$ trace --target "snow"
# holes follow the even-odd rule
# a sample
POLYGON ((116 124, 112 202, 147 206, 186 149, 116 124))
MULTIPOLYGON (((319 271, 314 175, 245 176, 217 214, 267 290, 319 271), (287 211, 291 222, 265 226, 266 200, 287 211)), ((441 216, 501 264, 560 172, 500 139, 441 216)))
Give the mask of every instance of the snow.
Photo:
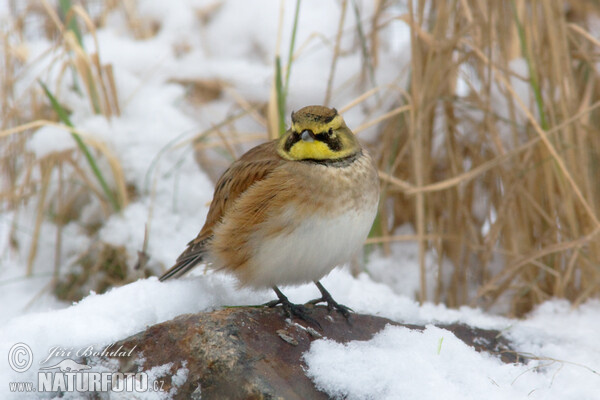
MULTIPOLYGON (((132 265, 144 241, 144 229, 148 226, 148 255, 156 272, 171 265, 189 240, 196 235, 205 218, 213 189, 210 179, 195 163, 190 146, 176 146, 224 120, 232 111, 239 95, 249 102, 267 102, 271 92, 280 8, 274 1, 227 1, 189 0, 174 2, 139 0, 137 10, 141 19, 154 20, 160 27, 157 35, 143 40, 132 34, 122 12, 112 11, 107 16, 107 26, 97 32, 101 62, 112 64, 122 114, 109 119, 93 114, 88 101, 73 91, 66 73, 58 83, 62 66, 55 61, 61 52, 48 50, 53 44, 35 36, 35 28, 28 29, 26 50, 31 66, 24 69, 13 87, 18 98, 41 77, 71 112, 71 121, 85 136, 101 143, 120 162, 126 181, 136 187, 137 195, 120 214, 105 216, 99 202, 93 198, 82 208, 80 218, 64 226, 59 273, 66 273, 93 240, 125 247, 132 265), (226 89, 219 98, 186 112, 184 87, 173 82, 184 79, 222 81, 226 89), (96 238, 86 235, 86 225, 102 224, 96 238)), ((354 277, 345 269, 337 270, 321 281, 337 300, 358 312, 374 314, 400 322, 428 325, 423 332, 389 326, 369 341, 340 344, 325 339, 315 341, 305 356, 307 373, 317 386, 333 397, 353 399, 417 398, 474 399, 482 398, 575 399, 598 398, 600 382, 600 346, 596 339, 600 330, 600 303, 592 300, 576 309, 557 299, 544 304, 522 320, 513 320, 472 308, 449 309, 441 305, 416 303, 414 299, 419 286, 418 249, 413 242, 392 243, 390 258, 376 252, 370 256, 365 272, 354 277), (450 333, 431 324, 457 322, 500 331, 515 344, 517 350, 537 357, 526 365, 507 365, 488 355, 475 352, 450 333)), ((239 289, 234 278, 197 269, 187 278, 161 283, 154 277, 140 280, 100 295, 92 293, 74 305, 57 300, 49 290, 54 271, 56 226, 49 219, 42 222, 32 277, 24 276, 37 214, 37 201, 30 201, 17 213, 1 210, 0 215, 0 398, 24 398, 7 390, 9 382, 36 381, 37 367, 19 374, 5 361, 11 347, 19 342, 30 346, 36 363, 45 358, 52 347, 77 348, 106 346, 180 314, 212 310, 228 305, 261 304, 273 298, 272 292, 239 289), (7 243, 13 239, 22 245, 15 248, 7 243)), ((341 3, 323 1, 316 8, 303 1, 287 113, 302 106, 323 102, 341 3)), ((381 53, 375 77, 377 84, 404 87, 408 76, 409 30, 401 20, 393 19, 380 31, 381 53)), ((356 19, 350 5, 346 15, 342 57, 338 60, 331 104, 340 108, 365 91, 359 80, 363 62, 354 28, 356 19)), ((26 145, 37 158, 77 147, 70 134, 56 127, 39 128, 26 145)), ((359 126, 396 101, 397 91, 380 91, 381 106, 373 112, 368 106, 354 107, 343 114, 349 126, 359 126)), ((292 2, 285 2, 280 54, 285 62, 293 17, 292 2)), ((314 285, 282 288, 292 301, 302 302, 319 296, 314 285)), ((234 123, 238 132, 267 131, 249 116, 234 123)), ((436 254, 428 253, 427 281, 433 283, 437 278, 436 254)), ((366 30, 375 3, 358 1, 366 30)), ((186 381, 188 370, 184 365, 172 376, 175 389, 186 381)), ((497 87, 498 111, 506 113, 508 105, 497 87)), ((0 21, 10 21, 9 9, 0 1, 0 21)), ((514 87, 527 102, 527 88, 515 79, 514 87)), ((522 61, 515 60, 510 68, 526 76, 522 61)), ((91 35, 83 36, 86 49, 95 49, 91 35)), ((99 164, 108 179, 113 175, 106 161, 99 164)), ((359 134, 364 140, 373 137, 375 126, 359 134)), ((149 394, 143 398, 170 398, 174 393, 149 394)), ((168 364, 150 372, 157 378, 169 368, 168 364)), ((407 226, 394 234, 414 234, 407 226)), ((128 398, 125 394, 111 393, 111 398, 128 398)), ((40 179, 40 170, 34 170, 31 179, 40 179)))
POLYGON ((526 364, 505 364, 491 355, 477 352, 455 337, 453 333, 430 325, 422 332, 389 325, 369 341, 356 341, 344 344, 325 339, 313 343, 305 358, 308 368, 307 373, 319 388, 335 398, 354 399, 520 399, 593 399, 600 389, 600 377, 597 372, 600 365, 596 336, 590 331, 598 329, 598 303, 588 304, 574 317, 564 302, 549 302, 538 309, 530 319, 523 321, 506 321, 505 334, 517 345, 517 349, 539 358, 526 364), (561 329, 547 329, 560 324, 565 316, 579 326, 562 325, 561 329))
MULTIPOLYGON (((582 399, 600 391, 600 377, 595 371, 600 370, 600 347, 597 343, 597 333, 600 328, 600 302, 596 301, 585 304, 574 312, 566 302, 556 300, 542 305, 525 320, 514 320, 490 315, 475 309, 449 310, 443 306, 428 304, 421 306, 407 296, 394 294, 388 286, 375 282, 364 273, 355 278, 345 269, 335 271, 322 281, 339 302, 349 305, 357 312, 383 316, 399 322, 428 324, 423 332, 389 326, 368 341, 359 341, 342 344, 325 339, 315 341, 305 356, 308 374, 318 387, 334 397, 351 399, 438 398, 443 393, 445 399, 473 399, 484 398, 582 399), (537 357, 528 364, 504 364, 494 357, 474 350, 455 337, 450 331, 431 326, 435 323, 461 322, 480 327, 499 330, 512 341, 518 351, 537 357)), ((6 355, 13 344, 21 342, 31 346, 35 361, 45 358, 52 347, 58 345, 70 348, 102 347, 181 314, 215 309, 227 305, 258 304, 273 299, 270 291, 238 290, 234 278, 217 273, 209 274, 161 283, 154 277, 135 282, 100 295, 91 294, 80 302, 64 309, 31 313, 8 320, 0 329, 0 350, 6 355)), ((34 380, 37 368, 19 374, 4 364, 0 364, 0 387, 7 388, 8 382, 34 380)), ((301 302, 317 297, 319 291, 312 285, 282 288, 292 301, 301 302)), ((178 383, 185 378, 185 371, 178 371, 176 379, 178 383)))
POLYGON ((407 328, 388 326, 369 341, 356 341, 346 345, 326 340, 320 340, 312 345, 310 351, 304 356, 309 367, 308 374, 315 382, 318 388, 337 398, 360 399, 392 399, 396 398, 409 399, 437 399, 441 397, 448 399, 493 399, 518 398, 522 389, 513 385, 511 381, 528 367, 520 366, 508 366, 489 356, 475 352, 448 331, 430 325, 422 332, 411 330, 407 328))

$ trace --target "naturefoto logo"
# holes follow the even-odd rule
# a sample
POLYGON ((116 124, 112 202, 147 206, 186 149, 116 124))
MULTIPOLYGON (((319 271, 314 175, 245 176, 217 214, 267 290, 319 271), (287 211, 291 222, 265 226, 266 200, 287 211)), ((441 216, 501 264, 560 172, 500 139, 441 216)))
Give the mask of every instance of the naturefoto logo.
MULTIPOLYGON (((137 392, 162 391, 163 381, 154 381, 150 386, 147 374, 142 372, 136 373, 107 372, 95 371, 93 367, 77 359, 85 357, 127 357, 131 356, 136 347, 128 351, 123 350, 122 346, 115 348, 113 344, 96 351, 93 345, 78 349, 56 346, 50 349, 44 359, 38 363, 37 381, 9 382, 9 388, 11 392, 117 392, 137 392)), ((9 365, 15 372, 24 373, 31 369, 34 364, 34 355, 31 347, 24 343, 17 343, 11 347, 8 356, 9 365)))
POLYGON ((39 368, 39 370, 49 370, 58 368, 62 372, 78 372, 84 370, 90 369, 92 367, 84 364, 80 364, 70 359, 65 359, 55 365, 47 367, 39 368))

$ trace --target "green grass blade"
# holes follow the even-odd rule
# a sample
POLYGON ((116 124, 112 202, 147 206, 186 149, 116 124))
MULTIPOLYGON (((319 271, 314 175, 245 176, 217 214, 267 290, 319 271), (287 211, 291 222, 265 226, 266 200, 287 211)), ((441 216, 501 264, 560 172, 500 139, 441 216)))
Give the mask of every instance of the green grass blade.
POLYGON ((382 236, 383 232, 381 217, 380 211, 378 210, 367 238, 370 238, 382 236))
POLYGON ((294 20, 288 57, 287 68, 285 78, 285 85, 283 81, 281 65, 281 60, 279 56, 276 56, 275 62, 276 74, 276 80, 275 78, 277 100, 278 120, 278 124, 279 136, 283 136, 286 132, 285 125, 285 116, 286 102, 289 88, 289 84, 293 59, 299 15, 301 0, 297 0, 296 4, 294 20))
POLYGON ((519 19, 515 2, 515 0, 511 0, 511 5, 518 33, 521 51, 526 61, 528 68, 530 79, 530 84, 534 92, 536 103, 540 117, 540 124, 543 130, 548 130, 549 126, 545 114, 545 110, 543 98, 539 84, 538 78, 529 53, 527 47, 525 31, 519 19))
POLYGON ((86 68, 87 80, 88 83, 89 81, 88 87, 92 101, 93 106, 95 114, 99 114, 101 113, 101 109, 100 107, 98 91, 97 92, 96 86, 93 80, 92 71, 88 68, 86 68))
MULTIPOLYGON (((79 29, 77 22, 75 18, 71 18, 71 19, 67 25, 67 29, 73 32, 78 42, 82 49, 84 48, 80 30, 79 29)), ((72 7, 72 4, 70 0, 59 0, 59 10, 61 19, 66 22, 67 15, 72 7)), ((78 81, 76 68, 71 64, 70 68, 72 76, 74 89, 77 93, 81 95, 82 91, 79 85, 78 81)))
MULTIPOLYGON (((72 32, 73 32, 80 47, 85 50, 82 38, 82 35, 78 25, 77 20, 74 15, 67 21, 67 16, 72 7, 72 0, 59 0, 59 8, 61 17, 66 24, 67 29, 72 32)), ((87 67, 85 72, 86 76, 84 81, 88 82, 87 86, 94 110, 96 114, 101 114, 101 109, 98 91, 94 82, 91 70, 87 67)), ((75 89, 80 95, 82 92, 78 84, 76 69, 72 66, 73 80, 75 89)))
POLYGON ((301 0, 297 0, 296 5, 291 39, 288 57, 287 67, 284 92, 286 97, 287 97, 292 64, 293 62, 293 55, 295 47, 296 36, 299 17, 299 12, 300 8, 301 0))
MULTIPOLYGON (((377 86, 375 78, 374 70, 368 50, 367 45, 367 39, 364 33, 360 16, 360 11, 357 2, 354 0, 352 2, 355 15, 357 23, 357 32, 359 36, 363 58, 366 67, 368 72, 369 78, 373 87, 377 86)), ((379 98, 379 94, 376 92, 376 98, 379 98)))
POLYGON ((276 89, 277 99, 278 117, 279 125, 278 123, 279 131, 279 136, 283 136, 285 133, 285 114, 286 94, 283 87, 281 69, 281 61, 279 56, 277 56, 275 61, 276 73, 276 89))
MULTIPOLYGON (((88 147, 78 134, 71 132, 72 136, 76 142, 80 150, 81 150, 107 198, 116 212, 120 211, 120 206, 109 187, 88 147)), ((52 94, 47 87, 42 81, 38 80, 50 102, 52 107, 59 117, 62 122, 69 127, 74 128, 66 111, 52 94)))
MULTIPOLYGON (((67 29, 74 33, 80 46, 83 48, 82 36, 75 17, 71 17, 67 24, 67 29)), ((71 0, 59 0, 59 5, 61 16, 65 22, 68 14, 72 6, 71 0)))

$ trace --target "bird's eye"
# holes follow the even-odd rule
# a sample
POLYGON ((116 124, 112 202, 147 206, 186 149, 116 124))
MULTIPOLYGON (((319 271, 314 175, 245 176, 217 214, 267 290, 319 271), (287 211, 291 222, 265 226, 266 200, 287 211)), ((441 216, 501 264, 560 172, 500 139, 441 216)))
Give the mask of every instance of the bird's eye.
POLYGON ((333 134, 333 129, 331 128, 329 128, 328 133, 329 136, 332 136, 333 134))

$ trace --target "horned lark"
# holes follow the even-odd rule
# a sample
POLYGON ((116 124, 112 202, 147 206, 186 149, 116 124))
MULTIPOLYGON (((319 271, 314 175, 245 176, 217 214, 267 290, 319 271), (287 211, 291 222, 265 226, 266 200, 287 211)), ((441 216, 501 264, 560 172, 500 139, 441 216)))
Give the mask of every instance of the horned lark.
POLYGON ((265 143, 251 149, 229 167, 216 184, 214 195, 204 226, 198 235, 178 258, 175 265, 160 277, 161 281, 181 276, 202 261, 214 269, 226 271, 236 275, 241 285, 259 288, 271 287, 279 298, 267 304, 271 307, 281 303, 287 314, 310 320, 305 307, 291 303, 277 285, 300 284, 313 281, 323 296, 308 303, 326 302, 329 310, 336 309, 348 318, 349 308, 335 302, 319 280, 334 268, 347 262, 366 239, 376 214, 379 195, 379 185, 377 171, 369 154, 361 146, 336 110, 320 106, 307 106, 291 114, 292 126, 280 139, 265 143))

